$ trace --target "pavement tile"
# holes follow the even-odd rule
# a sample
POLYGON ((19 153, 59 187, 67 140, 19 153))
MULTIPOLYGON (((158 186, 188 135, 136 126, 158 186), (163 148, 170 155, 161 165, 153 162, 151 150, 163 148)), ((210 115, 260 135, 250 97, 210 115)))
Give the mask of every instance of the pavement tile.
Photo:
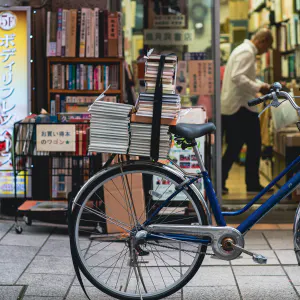
MULTIPOLYGON (((261 254, 267 257, 268 261, 267 260, 267 265, 279 265, 279 262, 273 250, 262 250, 259 249, 255 250, 256 253, 261 254)), ((242 258, 238 258, 232 261, 231 262, 232 265, 257 265, 250 256, 246 254, 241 254, 242 258)))
POLYGON ((12 262, 10 263, 0 263, 0 284, 14 284, 18 279, 24 271, 28 265, 28 263, 12 262))
POLYGON ((245 239, 245 244, 248 245, 263 245, 267 244, 267 243, 261 231, 248 231, 244 237, 245 239))
POLYGON ((7 263, 11 262, 11 263, 15 262, 22 263, 29 263, 33 258, 39 250, 39 248, 37 247, 13 246, 0 245, 0 263, 7 263))
POLYGON ((61 297, 44 297, 42 298, 38 296, 25 296, 21 299, 24 300, 62 300, 65 298, 61 297))
MULTIPOLYGON (((107 295, 101 292, 101 291, 94 287, 87 287, 86 290, 90 298, 94 300, 106 300, 110 299, 111 300, 116 299, 111 297, 110 297, 107 295)), ((83 300, 87 299, 87 298, 84 293, 80 286, 72 286, 68 295, 66 299, 67 300, 83 300)))
POLYGON ((188 287, 183 289, 183 299, 186 300, 210 300, 214 299, 223 300, 239 300, 240 298, 237 287, 235 286, 218 286, 217 288, 213 288, 213 286, 209 286, 211 287, 188 287))
POLYGON ((41 297, 65 296, 72 281, 75 276, 63 275, 39 274, 32 274, 25 272, 18 281, 17 284, 24 285, 28 285, 25 295, 28 296, 37 296, 41 297))
POLYGON ((0 223, 0 239, 12 228, 13 224, 14 223, 0 223))
MULTIPOLYGON (((224 265, 225 266, 229 266, 229 261, 213 258, 212 256, 208 255, 206 255, 202 263, 203 266, 209 265, 210 266, 220 266, 224 265)), ((207 253, 213 253, 211 246, 207 247, 207 253)))
POLYGON ((282 276, 236 276, 237 281, 242 295, 243 299, 252 300, 294 300, 299 299, 291 284, 286 277, 282 276))
POLYGON ((23 287, 21 286, 1 286, 0 284, 0 300, 14 300, 19 299, 18 296, 19 296, 21 291, 23 287))
POLYGON ((274 250, 277 255, 279 259, 281 264, 286 265, 298 265, 294 250, 274 250))
POLYGON ((72 275, 74 274, 74 270, 72 261, 71 257, 65 257, 45 256, 41 256, 39 255, 35 257, 35 258, 28 268, 26 272, 30 273, 45 274, 53 274, 72 275))
POLYGON ((265 231, 264 234, 266 237, 272 248, 273 249, 294 249, 293 238, 293 232, 290 230, 283 230, 279 231, 265 231))
POLYGON ((257 265, 255 266, 233 266, 233 269, 236 276, 285 276, 285 272, 283 270, 281 266, 269 266, 257 265))
POLYGON ((58 240, 53 239, 51 240, 49 239, 41 249, 41 250, 39 253, 39 255, 50 256, 65 257, 63 256, 70 257, 71 255, 70 248, 70 244, 69 240, 62 240, 58 239, 58 240))
POLYGON ((284 266, 284 268, 290 278, 290 279, 294 285, 300 285, 300 268, 297 264, 297 266, 284 266))
POLYGON ((46 233, 42 234, 35 234, 31 233, 29 234, 25 233, 19 234, 11 231, 0 241, 0 245, 24 246, 41 247, 48 237, 49 233, 47 235, 46 233))
POLYGON ((232 267, 222 266, 211 266, 207 267, 201 267, 192 279, 187 285, 188 286, 193 286, 197 287, 202 286, 224 286, 235 285, 235 282, 231 268, 232 267))

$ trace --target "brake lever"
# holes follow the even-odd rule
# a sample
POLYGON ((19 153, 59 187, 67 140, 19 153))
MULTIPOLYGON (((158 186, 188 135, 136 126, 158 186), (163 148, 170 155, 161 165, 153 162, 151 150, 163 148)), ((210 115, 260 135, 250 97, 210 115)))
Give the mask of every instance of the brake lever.
POLYGON ((286 101, 286 99, 281 102, 279 102, 277 95, 277 93, 275 92, 270 93, 272 94, 273 101, 268 105, 259 113, 258 117, 260 118, 261 115, 269 108, 273 106, 273 107, 277 107, 282 104, 282 103, 286 101))

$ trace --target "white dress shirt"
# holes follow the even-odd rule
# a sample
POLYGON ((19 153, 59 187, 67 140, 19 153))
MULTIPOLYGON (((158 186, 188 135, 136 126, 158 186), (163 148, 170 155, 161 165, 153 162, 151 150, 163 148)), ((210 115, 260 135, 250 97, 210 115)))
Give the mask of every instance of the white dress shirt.
POLYGON ((261 82, 256 81, 255 58, 256 60, 257 49, 253 43, 249 40, 244 40, 244 42, 233 50, 230 56, 227 64, 225 68, 225 72, 223 80, 221 96, 221 113, 225 115, 231 115, 237 112, 242 106, 253 112, 257 112, 257 108, 248 106, 247 102, 255 97, 256 93, 258 93, 262 84, 261 82))

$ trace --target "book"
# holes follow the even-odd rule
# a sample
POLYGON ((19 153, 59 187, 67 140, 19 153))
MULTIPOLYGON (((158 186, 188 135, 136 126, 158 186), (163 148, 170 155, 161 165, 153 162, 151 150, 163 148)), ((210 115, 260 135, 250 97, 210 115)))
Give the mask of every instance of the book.
POLYGON ((66 56, 66 52, 67 34, 67 26, 68 10, 63 9, 62 14, 62 38, 61 51, 61 55, 62 57, 66 56))
POLYGON ((94 11, 95 27, 95 57, 98 58, 99 56, 99 47, 100 43, 103 43, 103 40, 100 41, 99 36, 100 25, 99 24, 99 8, 95 8, 94 11))
POLYGON ((57 41, 56 56, 61 56, 62 54, 62 26, 63 12, 62 8, 60 8, 58 9, 57 18, 57 41))
POLYGON ((84 8, 82 8, 81 11, 81 16, 80 33, 80 45, 79 56, 81 57, 85 57, 86 51, 86 33, 87 27, 86 23, 87 19, 87 13, 88 9, 84 8))
POLYGON ((118 13, 116 12, 110 12, 108 15, 108 56, 113 57, 117 57, 118 55, 118 13))
POLYGON ((56 43, 57 37, 57 13, 55 12, 47 12, 47 56, 56 56, 56 52, 57 42, 56 43))
POLYGON ((70 25, 70 40, 69 38, 70 43, 69 50, 69 57, 75 57, 76 55, 76 50, 77 32, 77 10, 75 9, 71 9, 70 12, 71 16, 70 20, 71 24, 70 25))

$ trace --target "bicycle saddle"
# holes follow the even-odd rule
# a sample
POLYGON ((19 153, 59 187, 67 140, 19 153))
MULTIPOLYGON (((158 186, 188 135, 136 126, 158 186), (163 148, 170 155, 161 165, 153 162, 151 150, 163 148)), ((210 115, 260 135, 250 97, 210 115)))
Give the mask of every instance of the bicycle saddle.
POLYGON ((176 135, 184 138, 189 140, 197 138, 203 136, 216 130, 216 128, 214 124, 210 122, 209 123, 201 124, 190 124, 180 123, 175 126, 170 126, 170 132, 176 135))

